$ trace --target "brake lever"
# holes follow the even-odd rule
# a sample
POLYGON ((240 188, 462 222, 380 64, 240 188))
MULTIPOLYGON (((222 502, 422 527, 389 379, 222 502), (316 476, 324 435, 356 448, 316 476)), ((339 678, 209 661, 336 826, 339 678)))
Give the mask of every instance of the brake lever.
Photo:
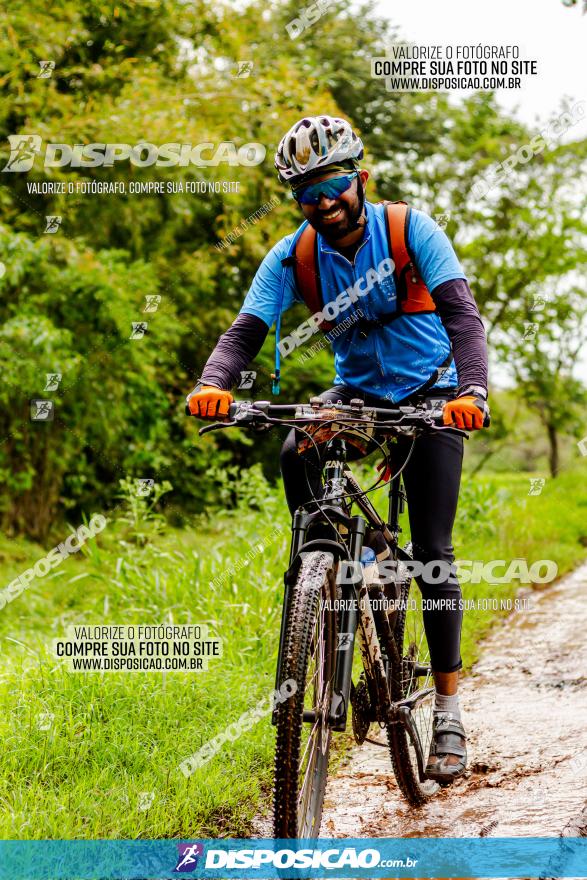
POLYGON ((198 430, 199 437, 208 432, 234 426, 237 425, 237 421, 233 420, 232 421, 218 422, 213 423, 209 425, 204 426, 198 430))

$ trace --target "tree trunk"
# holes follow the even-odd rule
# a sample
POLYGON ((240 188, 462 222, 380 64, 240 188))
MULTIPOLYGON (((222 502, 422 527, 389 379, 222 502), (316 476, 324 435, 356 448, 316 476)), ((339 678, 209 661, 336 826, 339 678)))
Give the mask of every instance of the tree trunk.
POLYGON ((551 424, 547 424, 547 431, 549 446, 549 464, 551 476, 556 477, 559 471, 559 459, 558 436, 556 428, 551 424))
POLYGON ((472 470, 470 476, 473 477, 477 475, 482 469, 489 460, 489 459, 495 455, 498 450, 496 449, 491 449, 482 456, 479 461, 476 465, 472 470))

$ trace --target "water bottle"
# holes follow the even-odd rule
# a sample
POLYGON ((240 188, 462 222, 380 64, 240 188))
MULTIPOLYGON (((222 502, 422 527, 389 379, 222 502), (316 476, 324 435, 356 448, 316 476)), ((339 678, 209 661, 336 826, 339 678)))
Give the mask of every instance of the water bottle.
POLYGON ((363 547, 360 559, 363 571, 363 575, 366 586, 369 587, 378 583, 379 581, 379 574, 376 555, 374 550, 370 547, 363 547))

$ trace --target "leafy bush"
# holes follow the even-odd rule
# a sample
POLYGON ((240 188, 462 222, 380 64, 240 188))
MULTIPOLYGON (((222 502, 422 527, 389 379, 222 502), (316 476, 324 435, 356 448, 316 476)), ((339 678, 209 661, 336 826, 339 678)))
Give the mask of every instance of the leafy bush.
POLYGON ((171 482, 165 481, 160 484, 156 482, 146 486, 140 480, 121 479, 119 483, 120 489, 119 496, 122 500, 122 510, 117 517, 118 521, 127 524, 130 528, 130 534, 134 542, 140 545, 144 545, 156 535, 164 530, 167 524, 166 519, 156 508, 161 497, 172 490, 171 482))

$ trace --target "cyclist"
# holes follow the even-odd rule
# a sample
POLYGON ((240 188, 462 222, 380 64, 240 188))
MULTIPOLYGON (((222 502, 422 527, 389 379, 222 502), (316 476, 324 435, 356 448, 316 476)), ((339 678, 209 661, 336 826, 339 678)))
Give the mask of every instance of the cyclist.
MULTIPOLYGON (((194 390, 187 396, 191 413, 202 418, 224 418, 233 399, 230 390, 261 348, 271 326, 280 323, 281 312, 308 296, 299 286, 297 244, 306 228, 314 238, 312 273, 320 278, 321 302, 332 304, 341 291, 356 291, 335 317, 345 331, 328 335, 335 353, 335 385, 320 396, 329 402, 360 397, 369 405, 384 406, 420 402, 428 396, 444 399, 444 425, 470 430, 482 428, 487 408, 487 348, 484 327, 463 270, 445 233, 432 218, 417 210, 410 210, 402 234, 410 256, 409 281, 422 284, 429 298, 406 305, 405 280, 389 272, 390 247, 394 246, 386 219, 386 205, 368 202, 365 195, 370 173, 359 165, 363 155, 363 143, 345 119, 327 116, 301 118, 283 137, 274 160, 281 182, 289 185, 305 219, 299 231, 282 239, 265 256, 253 280, 238 317, 216 345, 194 390)), ((416 578, 424 599, 449 600, 424 608, 424 620, 435 684, 433 738, 427 765, 427 775, 446 785, 466 770, 466 737, 459 710, 458 685, 462 617, 460 588, 454 575, 452 535, 461 478, 463 437, 449 430, 419 437, 404 472, 414 558, 424 564, 433 561, 444 563, 445 579, 435 584, 416 578)), ((282 447, 281 467, 287 501, 291 512, 318 496, 320 484, 309 453, 299 454, 296 434, 292 431, 282 447)))

